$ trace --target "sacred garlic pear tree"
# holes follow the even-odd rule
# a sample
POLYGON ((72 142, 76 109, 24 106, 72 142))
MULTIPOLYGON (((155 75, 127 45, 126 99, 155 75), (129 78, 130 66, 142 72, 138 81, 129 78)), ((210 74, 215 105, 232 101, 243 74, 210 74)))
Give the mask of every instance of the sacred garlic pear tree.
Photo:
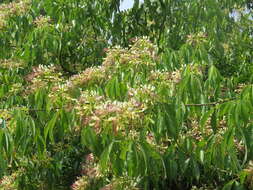
POLYGON ((253 188, 253 21, 252 2, 245 0, 193 0, 189 1, 161 0, 135 0, 132 8, 125 11, 119 10, 121 0, 5 0, 0 2, 0 190, 68 190, 163 190, 168 189, 211 190, 215 189, 232 190, 249 190, 253 188))

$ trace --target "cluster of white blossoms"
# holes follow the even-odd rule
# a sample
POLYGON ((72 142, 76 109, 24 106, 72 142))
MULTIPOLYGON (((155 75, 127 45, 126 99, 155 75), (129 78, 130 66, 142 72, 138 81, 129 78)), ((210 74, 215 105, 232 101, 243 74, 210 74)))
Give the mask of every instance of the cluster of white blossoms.
POLYGON ((155 70, 151 71, 149 78, 150 81, 155 81, 162 82, 173 83, 178 84, 181 80, 181 72, 182 71, 178 70, 172 72, 164 71, 155 70))
POLYGON ((18 185, 16 180, 20 175, 23 171, 23 169, 21 169, 17 171, 8 176, 4 176, 1 178, 0 179, 0 190, 16 190, 18 189, 18 185))
POLYGON ((32 72, 26 76, 26 81, 30 83, 28 90, 30 92, 34 92, 38 90, 39 89, 46 88, 53 84, 55 84, 53 85, 60 84, 65 79, 62 77, 62 73, 58 71, 56 67, 53 65, 47 65, 49 66, 41 65, 37 66, 39 67, 34 67, 32 72))
POLYGON ((80 108, 78 113, 82 120, 83 125, 87 126, 88 125, 93 127, 96 133, 100 133, 105 127, 111 126, 114 134, 116 135, 120 133, 121 134, 126 134, 125 132, 135 128, 139 126, 143 126, 140 124, 145 121, 143 119, 146 108, 145 104, 143 104, 134 99, 129 100, 124 102, 109 100, 104 101, 100 101, 94 104, 83 104, 80 108))
POLYGON ((26 13, 30 8, 31 1, 29 0, 17 0, 19 1, 14 1, 9 3, 5 3, 0 5, 0 29, 3 29, 6 25, 7 20, 12 16, 18 16, 26 13))
POLYGON ((27 66, 27 65, 24 61, 11 58, 10 59, 6 59, 0 60, 0 68, 5 69, 11 70, 16 69, 23 68, 27 66))
POLYGON ((34 21, 33 22, 34 25, 38 28, 44 28, 44 27, 52 25, 51 24, 52 20, 49 16, 45 16, 39 15, 41 16, 36 17, 34 21))
POLYGON ((206 33, 202 32, 198 32, 200 33, 192 34, 188 35, 187 38, 187 43, 193 46, 194 46, 207 42, 207 37, 208 37, 206 33))
POLYGON ((72 184, 71 189, 74 190, 88 190, 94 181, 94 180, 98 179, 102 177, 102 175, 98 166, 97 160, 96 160, 94 155, 91 153, 85 157, 83 164, 82 162, 82 170, 81 172, 82 176, 78 177, 76 181, 72 184))

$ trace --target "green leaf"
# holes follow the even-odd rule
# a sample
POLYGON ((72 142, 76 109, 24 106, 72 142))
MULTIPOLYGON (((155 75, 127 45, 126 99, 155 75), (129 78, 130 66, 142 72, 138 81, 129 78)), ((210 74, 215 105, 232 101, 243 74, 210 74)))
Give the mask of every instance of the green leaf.
POLYGON ((105 171, 107 167, 107 163, 108 163, 110 159, 110 155, 114 144, 114 142, 111 142, 109 146, 103 151, 100 157, 100 159, 99 164, 103 172, 104 171, 105 171))
POLYGON ((169 169, 168 174, 169 175, 169 179, 172 179, 173 180, 177 178, 178 172, 178 166, 177 162, 173 160, 169 160, 169 165, 168 163, 169 167, 168 165, 169 169))
POLYGON ((245 186, 241 184, 237 181, 235 181, 233 188, 233 190, 248 190, 244 187, 245 186))
POLYGON ((92 128, 87 126, 88 127, 85 127, 82 131, 81 138, 81 142, 83 146, 87 146, 94 154, 99 155, 100 155, 101 149, 102 148, 98 146, 98 139, 95 133, 92 128))
POLYGON ((244 184, 246 179, 247 179, 248 172, 243 170, 243 172, 242 170, 239 174, 240 182, 242 184, 244 184))
POLYGON ((145 148, 145 146, 140 145, 140 149, 142 153, 144 160, 145 167, 145 171, 144 173, 146 176, 148 169, 148 162, 146 153, 145 148))
POLYGON ((193 162, 193 174, 196 178, 198 182, 200 178, 200 170, 198 164, 194 159, 193 162))
POLYGON ((46 142, 48 136, 48 134, 51 141, 52 142, 54 142, 54 136, 53 138, 54 134, 52 133, 54 133, 53 129, 55 126, 56 122, 58 118, 59 112, 55 113, 53 117, 47 124, 44 129, 44 141, 46 142))
POLYGON ((41 109, 43 105, 43 94, 42 89, 41 89, 37 91, 35 95, 35 104, 37 109, 41 109))
POLYGON ((109 98, 114 99, 116 98, 116 94, 115 91, 116 93, 115 84, 116 77, 115 77, 112 79, 106 84, 105 89, 106 94, 109 98))
POLYGON ((187 158, 183 163, 182 168, 183 172, 184 172, 188 169, 191 159, 192 158, 187 158))
POLYGON ((2 129, 0 129, 0 154, 3 147, 3 139, 4 133, 2 129))
POLYGON ((226 184, 225 185, 222 189, 223 190, 232 190, 234 182, 236 181, 233 180, 231 181, 226 184))
POLYGON ((204 164, 204 151, 202 150, 200 150, 199 157, 202 164, 204 164))
POLYGON ((243 118, 244 122, 247 122, 250 116, 250 102, 246 101, 244 101, 242 100, 240 104, 241 108, 241 115, 240 113, 242 120, 243 118))
POLYGON ((1 128, 5 129, 6 127, 6 121, 5 120, 0 118, 1 128))
POLYGON ((41 157, 43 154, 46 150, 46 144, 43 137, 40 135, 38 135, 37 140, 36 142, 38 151, 41 157))

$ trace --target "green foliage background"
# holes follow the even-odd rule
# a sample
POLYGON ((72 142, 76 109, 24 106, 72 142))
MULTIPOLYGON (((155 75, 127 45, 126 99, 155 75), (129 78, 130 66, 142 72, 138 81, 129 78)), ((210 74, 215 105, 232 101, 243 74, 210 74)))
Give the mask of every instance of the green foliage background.
POLYGON ((144 4, 135 0, 133 8, 123 12, 119 8, 121 0, 15 0, 5 0, 0 3, 0 190, 22 189, 26 190, 41 189, 105 190, 172 189, 207 190, 212 189, 235 190, 253 189, 253 25, 252 2, 244 0, 186 0, 182 1, 168 0, 144 0, 144 4), (240 17, 235 20, 235 13, 240 17))

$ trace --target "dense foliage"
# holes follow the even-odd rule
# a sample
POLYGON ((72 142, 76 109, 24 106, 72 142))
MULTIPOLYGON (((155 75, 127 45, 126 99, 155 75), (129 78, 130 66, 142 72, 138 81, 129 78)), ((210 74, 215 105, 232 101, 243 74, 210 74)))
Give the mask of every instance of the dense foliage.
POLYGON ((253 189, 253 25, 252 2, 244 0, 193 0, 189 1, 163 0, 146 0, 142 3, 136 0, 132 9, 125 11, 119 10, 120 0, 4 0, 0 5, 0 190, 32 189, 51 190, 61 189, 84 190, 162 190, 168 189, 211 190, 215 189, 232 190, 242 190, 253 189))

